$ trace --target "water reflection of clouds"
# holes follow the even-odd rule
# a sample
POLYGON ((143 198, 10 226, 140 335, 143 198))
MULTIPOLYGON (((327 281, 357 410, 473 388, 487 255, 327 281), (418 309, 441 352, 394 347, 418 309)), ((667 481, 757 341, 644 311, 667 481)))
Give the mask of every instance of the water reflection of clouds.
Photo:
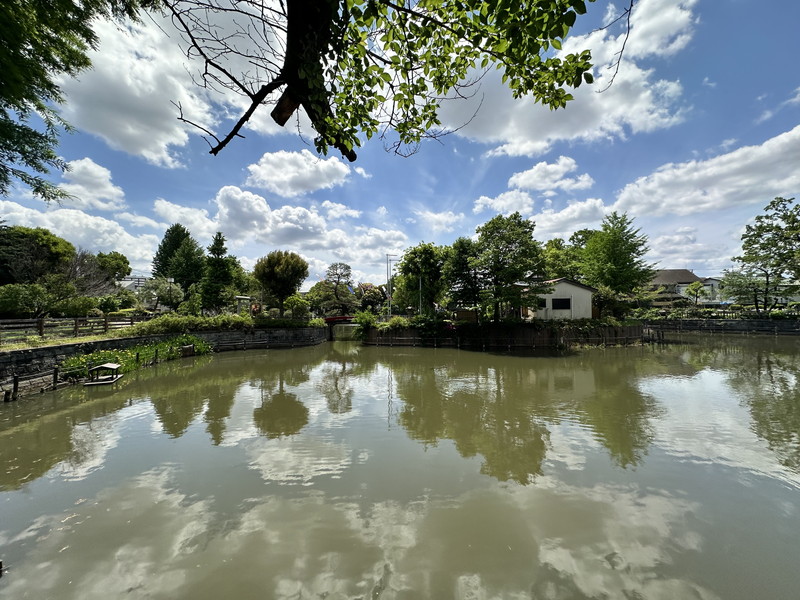
POLYGON ((654 442, 668 453, 687 461, 712 463, 737 468, 743 471, 766 475, 796 486, 800 486, 800 476, 778 463, 769 448, 767 442, 754 433, 751 426, 751 415, 744 406, 741 396, 728 382, 729 373, 706 369, 691 377, 652 377, 643 379, 638 385, 642 393, 653 396, 665 410, 665 414, 653 422, 655 433, 654 442))
POLYGON ((242 444, 247 456, 249 467, 259 472, 264 481, 285 484, 294 484, 311 485, 314 479, 325 476, 338 477, 352 465, 354 461, 365 463, 369 455, 361 452, 354 460, 351 449, 348 444, 310 436, 298 437, 291 436, 272 440, 261 438, 253 439, 242 444))
POLYGON ((131 427, 129 421, 137 419, 152 419, 152 410, 144 403, 136 403, 118 412, 106 416, 101 420, 85 423, 80 423, 73 426, 70 433, 71 450, 64 460, 58 464, 53 474, 68 481, 78 481, 83 480, 96 471, 102 469, 105 465, 107 456, 120 442, 123 431, 130 431, 131 427))
POLYGON ((423 497, 405 504, 394 500, 364 505, 363 500, 334 499, 314 490, 301 498, 264 497, 246 501, 236 515, 215 514, 210 500, 198 500, 175 489, 172 470, 160 468, 71 509, 76 518, 64 522, 64 514, 42 519, 36 531, 38 540, 29 557, 4 583, 8 596, 90 600, 120 596, 207 599, 236 596, 277 598, 325 597, 331 600, 362 596, 388 600, 411 597, 442 598, 715 598, 714 594, 691 581, 669 575, 669 566, 677 555, 700 550, 702 541, 689 525, 689 517, 697 508, 692 502, 658 490, 603 484, 583 489, 545 476, 537 486, 500 485, 447 498, 423 497))
POLYGON ((586 427, 575 423, 565 421, 558 424, 548 424, 550 434, 545 462, 549 464, 560 463, 568 470, 575 471, 580 471, 585 468, 588 455, 602 451, 602 445, 598 442, 594 433, 586 427))

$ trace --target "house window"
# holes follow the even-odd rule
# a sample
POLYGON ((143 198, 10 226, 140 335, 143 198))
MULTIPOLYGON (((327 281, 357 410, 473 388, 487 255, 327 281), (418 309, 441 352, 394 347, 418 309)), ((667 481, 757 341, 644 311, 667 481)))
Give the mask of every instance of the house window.
POLYGON ((571 298, 552 298, 552 310, 571 310, 571 298))
POLYGON ((537 298, 536 301, 536 308, 537 310, 541 310, 546 308, 546 299, 544 298, 537 298))

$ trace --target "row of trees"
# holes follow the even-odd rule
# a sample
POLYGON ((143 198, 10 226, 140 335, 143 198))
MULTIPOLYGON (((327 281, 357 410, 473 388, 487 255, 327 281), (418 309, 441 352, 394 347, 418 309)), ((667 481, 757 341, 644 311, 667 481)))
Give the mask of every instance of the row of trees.
POLYGON ((100 253, 95 254, 83 249, 76 249, 71 243, 43 228, 30 228, 0 224, 0 317, 24 317, 51 314, 75 315, 82 314, 103 304, 106 309, 114 309, 121 303, 134 301, 130 296, 120 295, 116 281, 130 274, 131 268, 127 257, 118 252, 100 253))
POLYGON ((767 314, 800 292, 800 207, 793 198, 777 197, 766 205, 763 214, 756 216, 753 223, 747 225, 741 237, 742 253, 732 259, 740 266, 724 271, 721 283, 721 290, 724 297, 744 306, 752 306, 757 315, 767 314))
POLYGON ((543 244, 534 238, 535 223, 515 213, 508 216, 498 215, 476 229, 476 238, 461 237, 448 247, 422 243, 406 251, 399 264, 399 274, 394 280, 393 302, 400 307, 413 307, 417 312, 430 314, 442 306, 476 308, 480 314, 498 320, 504 316, 519 315, 522 308, 535 306, 537 297, 549 289, 548 280, 564 277, 597 288, 596 300, 601 311, 618 312, 628 303, 647 296, 647 285, 653 277, 653 267, 642 259, 648 249, 646 236, 641 234, 627 215, 614 212, 607 216, 597 230, 582 229, 567 240, 556 238, 543 244))

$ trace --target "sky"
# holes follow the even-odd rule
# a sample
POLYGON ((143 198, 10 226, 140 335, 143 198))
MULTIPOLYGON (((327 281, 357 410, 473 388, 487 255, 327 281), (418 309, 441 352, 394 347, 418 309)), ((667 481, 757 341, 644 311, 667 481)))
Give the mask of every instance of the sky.
POLYGON ((120 251, 130 259, 134 275, 149 275, 152 257, 165 231, 172 223, 183 223, 202 246, 208 246, 217 230, 226 236, 228 249, 250 270, 257 259, 276 249, 295 251, 308 261, 310 274, 302 289, 323 278, 329 264, 343 261, 352 267, 355 281, 385 283, 388 254, 393 259, 420 242, 450 244, 498 214, 518 212, 535 222, 534 237, 543 242, 585 228, 598 228, 605 214, 625 211, 648 240, 647 260, 659 268, 687 268, 702 276, 717 276, 732 266, 744 228, 775 196, 800 197, 800 39, 800 3, 787 0, 638 0, 620 68, 610 88, 607 84, 624 37, 621 25, 598 30, 627 4, 597 0, 578 21, 563 51, 593 50, 595 84, 580 86, 567 108, 554 111, 525 99, 513 99, 494 70, 485 76, 473 98, 445 103, 439 116, 453 133, 424 143, 407 158, 388 152, 379 138, 367 141, 352 164, 334 151, 324 158, 316 155, 307 118, 293 119, 282 129, 269 119, 270 106, 262 107, 243 134, 217 156, 212 156, 201 131, 178 120, 178 103, 191 120, 224 128, 242 107, 242 98, 213 95, 193 85, 191 69, 169 24, 149 18, 139 25, 96 24, 101 44, 91 54, 93 69, 61 82, 67 99, 61 110, 76 131, 63 136, 58 152, 72 169, 51 177, 75 198, 50 206, 20 187, 0 201, 0 215, 8 224, 47 228, 81 248, 95 252, 120 251))

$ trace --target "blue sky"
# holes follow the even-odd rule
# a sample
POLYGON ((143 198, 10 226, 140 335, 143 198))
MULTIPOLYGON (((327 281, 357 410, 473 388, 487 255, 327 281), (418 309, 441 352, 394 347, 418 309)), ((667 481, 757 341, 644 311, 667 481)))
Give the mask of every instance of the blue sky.
POLYGON ((45 227, 91 252, 118 250, 130 258, 135 274, 147 274, 156 247, 170 223, 182 222, 205 247, 218 229, 228 238, 228 249, 248 267, 275 248, 296 251, 309 261, 311 274, 304 289, 321 278, 330 262, 348 262, 358 281, 385 282, 387 252, 396 255, 422 241, 448 245, 496 215, 519 211, 536 223, 535 236, 541 241, 597 226, 610 210, 626 211, 649 238, 649 259, 661 268, 688 268, 703 276, 719 275, 738 251, 742 229, 774 196, 800 196, 800 34, 800 3, 783 0, 639 0, 623 62, 612 86, 601 94, 622 39, 622 29, 592 31, 624 5, 597 0, 564 45, 565 51, 592 48, 596 85, 581 87, 567 108, 556 112, 513 97, 490 72, 474 99, 448 103, 441 112, 444 124, 459 131, 425 144, 408 159, 386 152, 380 140, 368 141, 353 164, 334 154, 316 157, 305 117, 278 129, 264 106, 242 138, 213 158, 199 132, 177 121, 176 101, 193 120, 223 128, 243 102, 238 98, 212 95, 194 87, 184 57, 167 24, 150 21, 126 29, 99 23, 100 46, 92 56, 94 69, 63 83, 67 98, 62 112, 78 131, 63 137, 59 152, 73 169, 55 179, 78 199, 49 206, 20 189, 0 201, 0 214, 9 224, 45 227))

